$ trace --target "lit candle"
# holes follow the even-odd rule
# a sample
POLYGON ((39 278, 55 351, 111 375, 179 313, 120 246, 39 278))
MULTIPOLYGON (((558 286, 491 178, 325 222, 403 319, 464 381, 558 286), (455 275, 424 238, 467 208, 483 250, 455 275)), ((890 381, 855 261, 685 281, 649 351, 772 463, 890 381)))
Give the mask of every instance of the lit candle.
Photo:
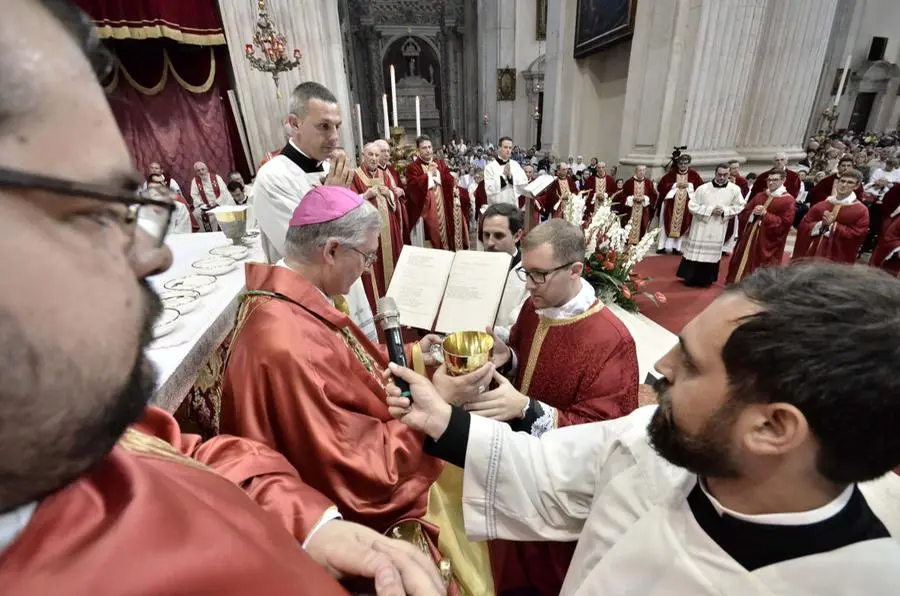
POLYGON ((356 107, 357 122, 358 128, 360 153, 361 155, 364 142, 362 129, 361 116, 361 111, 360 104, 357 102, 356 107))
POLYGON ((388 111, 387 96, 385 93, 383 96, 383 107, 384 125, 384 129, 385 139, 390 140, 390 127, 388 117, 388 111))
POLYGON ((392 104, 393 124, 394 128, 398 126, 398 119, 397 98, 396 83, 395 70, 393 65, 390 65, 390 78, 391 86, 392 104))
POLYGON ((248 56, 253 54, 254 53, 254 49, 252 45, 251 44, 247 44, 246 43, 245 48, 246 53, 248 56))
POLYGON ((421 136, 420 109, 420 100, 419 96, 415 96, 415 108, 416 130, 416 136, 417 138, 421 136))
POLYGON ((851 60, 851 55, 847 55, 841 77, 834 103, 835 107, 839 104, 848 74, 851 60))

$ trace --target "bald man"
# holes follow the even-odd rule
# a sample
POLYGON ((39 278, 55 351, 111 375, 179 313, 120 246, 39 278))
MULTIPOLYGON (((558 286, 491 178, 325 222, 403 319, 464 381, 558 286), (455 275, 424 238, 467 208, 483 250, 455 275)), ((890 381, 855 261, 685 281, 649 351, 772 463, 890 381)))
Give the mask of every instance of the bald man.
POLYGON ((768 175, 775 171, 779 171, 784 170, 785 174, 784 186, 787 192, 794 197, 798 197, 802 183, 798 175, 793 171, 787 168, 787 155, 784 153, 777 153, 773 159, 773 167, 763 173, 759 174, 751 189, 749 197, 751 199, 761 192, 764 192, 767 188, 767 183, 768 175))
POLYGON ((219 227, 214 217, 209 217, 208 210, 221 205, 230 205, 234 204, 225 182, 218 174, 210 172, 206 164, 198 161, 194 165, 194 171, 195 175, 191 183, 190 198, 193 214, 200 225, 202 232, 218 231, 219 227))

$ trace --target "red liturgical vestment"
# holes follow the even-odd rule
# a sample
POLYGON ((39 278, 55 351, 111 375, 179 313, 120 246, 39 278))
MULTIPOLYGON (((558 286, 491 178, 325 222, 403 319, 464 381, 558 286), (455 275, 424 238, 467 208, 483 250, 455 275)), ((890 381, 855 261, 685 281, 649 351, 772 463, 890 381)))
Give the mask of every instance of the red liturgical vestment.
POLYGON ((793 196, 787 193, 777 196, 771 196, 766 192, 761 192, 749 201, 738 217, 739 238, 730 261, 728 274, 726 279, 727 283, 739 282, 759 267, 778 266, 782 264, 784 250, 794 217, 796 208, 796 202, 793 196), (761 217, 751 215, 756 206, 765 206, 766 214, 761 217))
POLYGON ((868 232, 869 220, 868 209, 861 203, 855 200, 848 204, 839 204, 830 198, 811 207, 799 225, 793 255, 794 259, 816 257, 851 264, 856 262, 861 246, 868 232), (823 215, 829 211, 835 215, 834 223, 828 227, 823 220, 823 215))
POLYGON ((147 408, 144 420, 127 431, 106 458, 71 483, 42 500, 21 534, 0 555, 0 593, 19 596, 45 596, 55 594, 143 596, 205 594, 234 596, 250 594, 329 596, 347 594, 300 546, 331 502, 303 483, 283 456, 253 441, 222 435, 202 443, 198 436, 181 434, 174 418, 161 410, 147 408))
POLYGON ((895 276, 900 276, 900 256, 894 253, 900 246, 900 217, 888 218, 888 225, 883 230, 879 236, 878 242, 870 260, 869 264, 873 266, 880 267, 895 276))
POLYGON ((426 239, 430 242, 432 248, 436 248, 454 251, 467 249, 469 245, 467 215, 463 215, 458 199, 458 193, 455 180, 445 162, 436 159, 427 165, 417 158, 408 166, 406 171, 410 210, 410 226, 414 226, 420 214, 424 222, 426 239), (434 165, 433 174, 429 173, 428 165, 434 165), (435 179, 440 179, 440 184, 435 184, 435 179))

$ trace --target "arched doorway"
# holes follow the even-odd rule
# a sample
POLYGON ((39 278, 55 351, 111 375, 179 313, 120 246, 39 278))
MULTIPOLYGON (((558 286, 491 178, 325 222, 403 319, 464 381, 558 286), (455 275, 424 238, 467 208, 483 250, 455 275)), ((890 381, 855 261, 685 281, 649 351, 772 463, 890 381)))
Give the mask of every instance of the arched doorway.
POLYGON ((382 60, 383 75, 390 108, 390 65, 394 66, 397 82, 397 100, 399 125, 405 128, 407 139, 413 139, 415 135, 415 98, 419 96, 420 104, 421 132, 432 137, 435 147, 442 143, 441 136, 442 85, 440 60, 433 47, 425 40, 416 36, 405 36, 395 40, 387 47, 382 60))

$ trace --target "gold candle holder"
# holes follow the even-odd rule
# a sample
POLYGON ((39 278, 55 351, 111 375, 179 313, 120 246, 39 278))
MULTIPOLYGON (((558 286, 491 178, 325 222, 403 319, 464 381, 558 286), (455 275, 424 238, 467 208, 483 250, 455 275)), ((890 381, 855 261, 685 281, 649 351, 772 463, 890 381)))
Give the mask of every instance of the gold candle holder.
POLYGON ((460 376, 473 371, 490 362, 494 344, 493 336, 483 331, 465 331, 450 334, 442 342, 444 358, 448 373, 452 376, 460 376))

